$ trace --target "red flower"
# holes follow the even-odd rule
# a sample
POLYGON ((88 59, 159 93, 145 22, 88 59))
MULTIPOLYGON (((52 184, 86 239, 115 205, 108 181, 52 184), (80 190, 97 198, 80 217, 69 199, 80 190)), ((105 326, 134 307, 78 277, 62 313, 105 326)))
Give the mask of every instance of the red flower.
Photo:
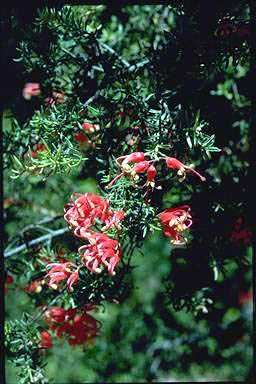
POLYGON ((40 293, 42 290, 42 285, 46 284, 45 283, 44 279, 42 278, 40 279, 38 279, 33 281, 28 285, 25 287, 24 286, 24 291, 27 292, 31 292, 40 293))
POLYGON ((78 273, 78 269, 74 272, 71 271, 70 267, 75 267, 77 266, 73 263, 69 262, 64 262, 66 263, 55 263, 49 264, 45 267, 48 268, 53 266, 53 268, 47 273, 46 277, 50 276, 50 280, 48 283, 49 286, 54 289, 57 289, 58 287, 57 283, 63 280, 67 280, 67 286, 69 291, 73 291, 72 285, 77 281, 79 276, 78 273))
POLYGON ((252 292, 248 291, 244 292, 245 291, 240 291, 239 294, 239 298, 238 298, 240 306, 241 305, 246 305, 253 299, 252 292))
POLYGON ((116 159, 117 164, 126 171, 129 171, 131 168, 128 163, 140 162, 144 160, 145 154, 142 152, 135 152, 128 155, 122 156, 116 159), (123 160, 120 166, 119 161, 120 160, 123 159, 123 160))
POLYGON ((6 278, 5 283, 8 284, 12 284, 14 281, 13 277, 9 275, 7 275, 6 278))
POLYGON ((43 145, 45 144, 41 144, 39 143, 34 146, 34 151, 31 152, 31 156, 32 158, 36 158, 39 152, 42 152, 46 150, 45 146, 43 145))
POLYGON ((101 266, 106 266, 108 269, 108 273, 113 277, 116 273, 113 269, 118 265, 121 255, 121 250, 119 246, 117 241, 109 238, 106 234, 101 234, 91 231, 86 234, 88 242, 91 244, 82 246, 77 250, 82 257, 82 263, 85 264, 88 269, 96 273, 101 273, 102 271, 101 266))
POLYGON ((154 179, 157 173, 156 168, 152 165, 150 166, 149 167, 147 171, 147 180, 149 183, 153 182, 154 179))
POLYGON ((64 219, 72 226, 74 230, 74 234, 79 237, 84 237, 83 233, 84 234, 90 226, 95 225, 97 218, 106 225, 102 229, 102 231, 107 231, 112 225, 118 230, 120 230, 120 222, 124 216, 124 212, 120 210, 114 213, 112 209, 110 208, 109 201, 91 193, 85 193, 84 195, 75 193, 77 194, 72 195, 71 198, 76 195, 80 197, 71 204, 67 204, 64 209, 65 214, 64 219))
POLYGON ((73 308, 66 310, 62 308, 58 307, 54 307, 49 309, 44 314, 48 326, 55 332, 57 337, 67 336, 70 345, 82 345, 85 343, 91 343, 98 334, 99 330, 101 326, 100 322, 95 319, 90 315, 87 314, 88 311, 96 309, 90 304, 82 306, 83 307, 80 313, 77 308, 73 308))
POLYGON ((52 93, 52 97, 49 97, 44 100, 44 102, 46 106, 51 108, 55 103, 60 104, 64 103, 65 101, 65 94, 61 91, 53 91, 52 93))
POLYGON ((143 172, 147 170, 149 166, 149 162, 148 161, 144 161, 145 156, 149 155, 147 153, 139 152, 135 152, 128 155, 123 156, 116 158, 116 162, 119 167, 123 169, 122 173, 118 175, 108 184, 107 188, 111 188, 113 184, 123 176, 127 174, 130 174, 133 179, 137 179, 136 178, 137 173, 143 172), (138 163, 133 167, 128 163, 138 163), (122 160, 121 164, 120 165, 119 161, 122 160))
POLYGON ((40 335, 41 339, 41 343, 39 344, 39 348, 43 349, 47 349, 52 347, 52 340, 50 334, 48 332, 44 331, 45 332, 41 332, 40 335))
POLYGON ((233 231, 232 231, 230 236, 230 240, 234 242, 244 242, 245 245, 251 242, 252 240, 252 231, 246 225, 243 217, 239 217, 235 222, 233 231))
POLYGON ((67 311, 60 307, 53 307, 44 312, 43 316, 45 317, 46 321, 49 325, 53 325, 56 323, 61 323, 65 320, 66 312, 67 311))
POLYGON ((193 169, 192 166, 187 166, 175 158, 167 157, 164 159, 166 160, 166 164, 168 168, 177 169, 178 171, 178 175, 183 176, 184 179, 186 175, 186 170, 187 170, 193 173, 201 179, 201 181, 205 181, 206 179, 206 178, 193 169))
POLYGON ((100 126, 101 125, 92 123, 86 122, 85 121, 82 125, 83 130, 87 132, 88 134, 92 133, 96 133, 95 132, 100 130, 100 126))
POLYGON ((189 228, 192 224, 191 216, 188 211, 190 210, 190 206, 182 206, 180 207, 167 209, 160 214, 160 219, 163 224, 163 228, 165 236, 172 237, 171 243, 175 245, 182 245, 186 244, 187 239, 180 234, 182 232, 189 228))
POLYGON ((81 144, 82 144, 82 145, 90 142, 91 144, 91 142, 86 135, 85 136, 82 132, 80 133, 76 133, 78 134, 74 135, 74 140, 75 140, 81 144))
POLYGON ((40 84, 36 83, 26 83, 24 87, 22 92, 24 99, 29 100, 33 97, 31 96, 36 96, 40 95, 41 91, 40 90, 40 84))
POLYGON ((95 143, 90 140, 83 132, 78 132, 80 133, 75 134, 73 138, 75 138, 73 139, 79 143, 81 147, 88 147, 95 148, 95 143))
MULTIPOLYGON (((14 281, 13 277, 7 274, 6 276, 5 283, 6 284, 12 284, 14 281)), ((6 287, 4 287, 4 295, 6 295, 8 291, 8 288, 6 287)))

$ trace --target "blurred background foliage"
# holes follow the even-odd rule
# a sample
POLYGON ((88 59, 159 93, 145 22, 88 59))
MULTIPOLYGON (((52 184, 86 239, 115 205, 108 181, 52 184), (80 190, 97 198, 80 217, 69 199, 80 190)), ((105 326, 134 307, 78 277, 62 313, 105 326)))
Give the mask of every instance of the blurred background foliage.
MULTIPOLYGON (((183 270, 185 278, 176 282, 176 288, 183 290, 189 282, 190 273, 178 252, 170 252, 169 240, 159 233, 153 235, 148 234, 141 251, 136 250, 133 259, 132 283, 135 287, 127 300, 122 303, 105 303, 105 309, 94 316, 104 324, 94 346, 90 345, 82 353, 80 346, 72 347, 64 340, 56 342, 52 349, 44 351, 48 364, 46 368, 47 375, 56 383, 113 382, 210 381, 228 380, 243 381, 248 375, 252 365, 252 269, 252 246, 241 241, 225 249, 227 262, 209 291, 206 285, 203 294, 212 301, 208 312, 189 313, 184 308, 176 311, 171 304, 166 307, 163 281, 168 290, 178 271, 183 270), (246 263, 235 263, 229 259, 229 252, 245 259, 246 263)), ((208 160, 207 172, 216 186, 221 185, 221 191, 227 189, 227 199, 246 183, 246 176, 248 144, 248 122, 243 111, 251 105, 246 93, 245 79, 249 69, 248 61, 240 62, 235 66, 231 56, 222 71, 207 91, 207 100, 215 100, 218 109, 214 111, 212 105, 203 117, 209 121, 208 132, 216 134, 216 146, 222 148, 221 152, 212 154, 208 160), (241 93, 239 89, 245 89, 245 94, 241 93)), ((96 181, 86 169, 86 164, 79 166, 68 175, 52 175, 45 179, 37 175, 23 175, 18 180, 10 178, 11 172, 5 169, 4 198, 4 241, 11 250, 17 243, 18 234, 23 234, 24 228, 49 216, 62 216, 64 207, 73 192, 87 192, 100 193, 96 181)), ((172 31, 176 25, 175 10, 165 5, 131 5, 113 8, 100 5, 73 7, 78 16, 90 20, 86 28, 93 30, 99 25, 103 25, 101 41, 107 44, 131 64, 142 61, 153 47, 157 50, 169 40, 165 31, 172 31)), ((24 311, 35 311, 32 304, 37 300, 22 291, 34 271, 28 271, 25 277, 21 277, 8 287, 5 306, 7 320, 20 317, 24 311)), ((32 114, 36 105, 26 103, 21 97, 22 87, 27 80, 23 75, 10 92, 9 106, 4 113, 3 123, 5 132, 12 131, 10 115, 16 110, 23 121, 32 114)), ((151 72, 146 68, 137 79, 143 98, 155 91, 149 78, 151 72)), ((7 362, 6 367, 7 384, 15 384, 17 380, 15 368, 7 362)), ((225 235, 230 235, 234 221, 243 211, 237 213, 231 212, 224 225, 228 224, 225 235)), ((176 195, 166 193, 163 201, 180 201, 179 190, 176 195)), ((62 228, 65 221, 61 217, 52 223, 51 230, 62 228)), ((88 79, 88 98, 94 93, 95 85, 92 79, 88 79)), ((221 203, 215 205, 215 211, 219 213, 219 222, 223 219, 221 203)), ((27 238, 34 237, 38 229, 34 228, 27 238)), ((75 71, 76 67, 71 64, 68 70, 75 71)), ((61 246, 56 238, 53 246, 61 246)), ((63 43, 63 49, 71 48, 63 43)), ((68 242, 68 234, 62 243, 68 242)), ((79 53, 78 47, 71 52, 79 53)), ((62 73, 63 67, 56 70, 62 73)), ((35 76, 32 81, 39 81, 35 76)))

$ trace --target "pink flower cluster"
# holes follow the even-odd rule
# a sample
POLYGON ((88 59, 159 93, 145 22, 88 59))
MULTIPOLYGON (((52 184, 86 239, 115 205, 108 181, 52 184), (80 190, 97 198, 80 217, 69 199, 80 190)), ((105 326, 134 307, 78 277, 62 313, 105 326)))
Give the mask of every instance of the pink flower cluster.
POLYGON ((22 93, 25 100, 32 100, 30 99, 34 96, 39 96, 41 94, 40 85, 39 83, 26 83, 23 89, 22 93))
POLYGON ((73 289, 72 285, 78 280, 79 276, 79 266, 77 269, 77 267, 74 263, 70 262, 65 262, 63 263, 51 263, 46 266, 47 269, 51 267, 51 269, 46 276, 47 277, 45 278, 50 277, 50 281, 48 283, 49 287, 50 287, 57 290, 58 286, 56 283, 59 283, 60 281, 67 280, 67 286, 69 291, 73 291, 73 289), (76 270, 72 271, 72 269, 73 268, 76 270))
POLYGON ((115 273, 114 269, 118 264, 122 253, 117 241, 112 239, 104 233, 95 232, 89 228, 93 226, 101 226, 100 230, 104 232, 110 229, 120 231, 120 222, 124 217, 124 212, 121 210, 114 212, 110 206, 109 201, 91 193, 79 194, 75 193, 71 198, 73 202, 65 206, 64 210, 65 214, 64 217, 71 227, 75 235, 86 240, 90 243, 83 246, 78 249, 79 253, 82 257, 81 261, 91 271, 98 273, 102 272, 101 266, 108 268, 108 273, 113 276, 115 273), (79 196, 75 201, 74 196, 79 196))
POLYGON ((96 273, 100 273, 103 271, 100 267, 101 264, 108 268, 108 272, 112 277, 117 273, 113 270, 118 264, 122 253, 117 241, 109 238, 106 234, 102 234, 94 232, 89 230, 87 234, 87 240, 89 241, 89 245, 82 246, 78 249, 79 253, 82 257, 82 263, 85 264, 88 269, 96 273))
POLYGON ((175 208, 169 208, 164 211, 159 215, 161 221, 163 225, 163 229, 165 236, 172 238, 171 243, 174 245, 183 245, 187 243, 187 238, 182 236, 181 233, 190 227, 192 223, 191 215, 189 214, 190 208, 189 206, 183 206, 175 208))
MULTIPOLYGON (((34 96, 39 96, 41 93, 40 84, 38 83, 26 83, 22 91, 22 96, 23 94, 24 99, 29 101, 34 96)), ((65 102, 65 94, 61 91, 53 91, 51 97, 44 99, 44 105, 51 108, 56 103, 61 104, 65 102)))
MULTIPOLYGON (((52 307, 46 310, 43 315, 45 319, 47 326, 53 331, 54 331, 57 337, 61 337, 66 336, 70 345, 81 345, 94 343, 95 337, 99 335, 99 330, 102 324, 86 312, 99 309, 89 304, 83 306, 80 311, 76 308, 66 309, 59 307, 52 307)), ((44 342, 44 348, 48 347, 49 348, 51 344, 49 340, 44 337, 47 335, 42 335, 44 342)))

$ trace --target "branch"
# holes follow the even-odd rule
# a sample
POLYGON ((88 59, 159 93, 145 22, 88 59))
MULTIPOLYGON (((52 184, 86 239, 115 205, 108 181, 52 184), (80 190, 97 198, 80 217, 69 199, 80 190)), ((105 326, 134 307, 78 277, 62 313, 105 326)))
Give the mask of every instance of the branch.
POLYGON ((146 59, 141 62, 138 63, 133 65, 130 65, 128 61, 125 60, 122 56, 118 55, 116 51, 112 48, 106 44, 99 41, 98 41, 101 46, 106 49, 111 53, 117 57, 128 69, 131 73, 132 72, 145 65, 149 63, 149 59, 146 59))
POLYGON ((127 68, 130 68, 131 67, 130 63, 125 60, 122 56, 118 55, 116 51, 112 48, 106 44, 100 41, 97 42, 102 46, 102 47, 106 49, 112 54, 118 58, 127 68))
POLYGON ((28 247, 38 244, 44 241, 52 239, 52 238, 63 234, 69 231, 69 229, 70 228, 66 227, 52 232, 46 235, 44 235, 27 243, 13 249, 8 252, 4 253, 4 258, 7 258, 16 254, 22 251, 28 247))

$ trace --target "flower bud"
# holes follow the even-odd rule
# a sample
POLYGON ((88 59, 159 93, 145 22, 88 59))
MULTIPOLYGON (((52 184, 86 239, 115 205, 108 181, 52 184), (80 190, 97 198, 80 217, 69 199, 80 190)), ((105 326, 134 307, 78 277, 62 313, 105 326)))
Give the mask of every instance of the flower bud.
POLYGON ((149 165, 148 161, 142 161, 138 163, 137 163, 133 169, 132 168, 132 173, 134 174, 143 172, 147 170, 149 166, 149 165))
POLYGON ((144 153, 142 152, 135 152, 127 156, 123 162, 122 163, 122 167, 125 163, 126 164, 130 162, 139 162, 144 160, 144 153))
POLYGON ((155 177, 157 173, 156 169, 152 164, 148 169, 147 174, 147 178, 149 182, 153 181, 153 180, 155 177))

